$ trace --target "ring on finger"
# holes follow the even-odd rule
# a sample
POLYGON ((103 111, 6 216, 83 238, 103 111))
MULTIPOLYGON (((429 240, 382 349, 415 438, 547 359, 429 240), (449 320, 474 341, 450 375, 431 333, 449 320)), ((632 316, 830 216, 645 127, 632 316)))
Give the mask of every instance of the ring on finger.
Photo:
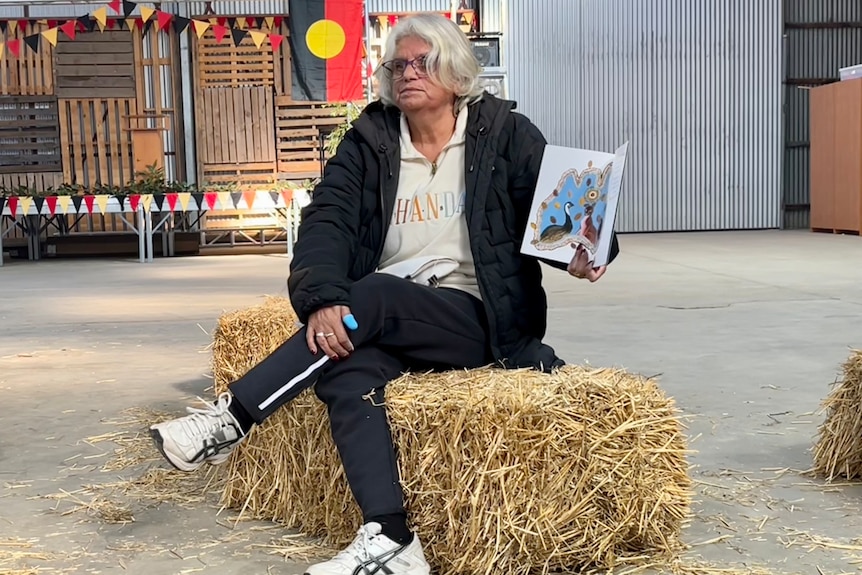
POLYGON ((335 336, 335 334, 331 332, 330 333, 322 334, 325 337, 331 337, 335 336))
POLYGON ((315 337, 323 337, 326 335, 322 332, 317 332, 315 335, 315 337))

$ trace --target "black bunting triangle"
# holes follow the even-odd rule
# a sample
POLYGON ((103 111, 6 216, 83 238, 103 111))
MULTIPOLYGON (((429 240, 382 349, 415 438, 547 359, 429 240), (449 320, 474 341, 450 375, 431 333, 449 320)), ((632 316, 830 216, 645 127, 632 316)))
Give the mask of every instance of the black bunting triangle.
POLYGON ((4 196, 0 196, 0 216, 2 216, 2 213, 6 203, 6 197, 4 196))
POLYGON ((174 29, 177 34, 184 32, 191 22, 190 18, 186 18, 179 16, 174 16, 172 25, 174 29))
POLYGON ((272 201, 274 205, 277 205, 280 197, 280 192, 276 191, 270 191, 269 193, 271 197, 272 201))
POLYGON ((83 199, 82 196, 76 195, 75 195, 71 197, 75 210, 76 213, 80 213, 81 204, 83 199))
MULTIPOLYGON (((34 196, 33 199, 35 205, 37 209, 37 214, 41 214, 42 213, 42 209, 45 201, 45 198, 41 196, 34 196)), ((2 208, 0 208, 0 211, 2 211, 2 208)))
POLYGON ((146 22, 143 27, 142 33, 142 37, 145 37, 150 30, 152 28, 154 19, 151 18, 151 19, 146 22))
POLYGON ((235 18, 227 18, 226 26, 229 28, 234 28, 236 27, 237 19, 235 18))
POLYGON ((23 40, 27 46, 31 48, 37 54, 39 51, 40 40, 41 34, 35 34, 33 35, 25 36, 23 40))
POLYGON ((0 31, 4 34, 7 32, 8 28, 8 21, 6 20, 0 20, 0 31))
POLYGON ((153 199, 157 206, 160 212, 162 209, 165 199, 165 194, 153 194, 153 199))
POLYGON ((204 206, 204 194, 202 193, 192 193, 192 196, 198 207, 198 211, 201 211, 205 209, 204 206))
POLYGON ((79 17, 78 16, 77 20, 84 28, 86 31, 91 32, 95 29, 95 21, 91 19, 89 15, 83 15, 79 17))
POLYGON ((130 15, 135 9, 138 5, 136 3, 128 0, 123 0, 123 13, 125 17, 129 17, 130 15))
POLYGON ((235 46, 239 46, 248 33, 246 30, 237 29, 232 27, 231 32, 232 38, 235 46))
POLYGON ((232 201, 232 202, 235 208, 239 205, 240 200, 242 199, 243 195, 241 192, 232 192, 230 193, 232 201))

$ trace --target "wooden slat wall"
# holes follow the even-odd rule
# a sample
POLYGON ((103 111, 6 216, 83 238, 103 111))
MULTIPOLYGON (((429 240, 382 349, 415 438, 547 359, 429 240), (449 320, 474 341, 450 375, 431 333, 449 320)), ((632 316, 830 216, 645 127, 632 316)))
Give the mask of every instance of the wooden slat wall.
POLYGON ((0 174, 0 185, 3 189, 12 190, 19 188, 26 188, 30 190, 40 191, 44 191, 57 188, 63 184, 63 172, 58 172, 46 173, 14 173, 0 174))
MULTIPOLYGON (((34 52, 21 41, 20 58, 14 57, 7 48, 3 57, 0 61, 0 94, 7 95, 49 95, 54 93, 53 47, 45 40, 40 43, 38 53, 34 52)), ((18 30, 14 37, 22 38, 26 35, 39 33, 47 29, 47 25, 31 22, 25 30, 18 30)), ((12 39, 11 35, 7 32, 6 39, 12 39)))
POLYGON ((99 98, 95 99, 60 99, 59 103, 64 177, 67 183, 89 186, 103 185, 122 186, 134 179, 130 136, 125 117, 136 113, 136 99, 99 98))
POLYGON ((60 138, 58 121, 57 100, 52 96, 0 96, 0 173, 37 172, 62 172, 60 150, 60 138))
POLYGON ((276 97, 276 126, 278 171, 292 177, 310 177, 320 175, 320 145, 319 136, 320 128, 331 128, 344 122, 344 116, 332 116, 335 108, 321 104, 293 101, 288 97, 276 97))
POLYGON ((128 31, 107 31, 101 32, 97 31, 77 34, 74 41, 62 36, 55 49, 56 95, 61 98, 87 98, 97 94, 104 98, 133 98, 136 94, 133 37, 128 31))
POLYGON ((274 100, 272 88, 263 87, 242 87, 240 88, 204 88, 202 92, 203 100, 203 123, 199 131, 199 159, 205 164, 221 164, 272 163, 274 170, 275 156, 274 100))
POLYGON ((206 33, 203 38, 197 40, 197 76, 199 86, 206 87, 273 86, 275 82, 274 73, 274 56, 271 50, 267 50, 265 46, 258 48, 248 35, 237 48, 229 38, 219 44, 211 33, 206 33))

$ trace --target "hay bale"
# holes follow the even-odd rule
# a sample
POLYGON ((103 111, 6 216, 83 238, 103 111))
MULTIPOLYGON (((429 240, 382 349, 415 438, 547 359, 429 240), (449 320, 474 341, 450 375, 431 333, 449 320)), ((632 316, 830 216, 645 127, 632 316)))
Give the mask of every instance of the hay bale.
POLYGON ((813 449, 814 465, 811 472, 830 481, 839 476, 849 480, 862 478, 862 351, 853 350, 843 365, 843 373, 821 405, 821 410, 827 413, 818 430, 818 437, 813 449))
MULTIPOLYGON (((568 366, 552 375, 526 370, 485 369, 406 375, 388 385, 386 399, 411 522, 422 538, 430 563, 438 575, 523 574, 589 567, 612 568, 621 558, 637 555, 668 556, 678 551, 680 531, 688 516, 691 497, 685 444, 675 405, 652 381, 616 370, 568 366)), ((348 488, 332 442, 324 407, 308 390, 255 430, 228 463, 224 503, 260 519, 274 520, 339 546, 351 541, 361 520, 348 488)), ((275 298, 262 305, 222 316, 214 336, 215 387, 222 389, 295 331, 295 317, 286 300, 275 298)))

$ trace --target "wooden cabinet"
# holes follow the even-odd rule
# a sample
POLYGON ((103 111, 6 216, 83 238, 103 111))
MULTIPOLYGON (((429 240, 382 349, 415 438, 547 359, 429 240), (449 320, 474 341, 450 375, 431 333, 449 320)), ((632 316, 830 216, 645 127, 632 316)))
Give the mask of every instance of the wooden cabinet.
POLYGON ((812 231, 862 234, 862 78, 829 84, 812 89, 810 97, 810 220, 812 231))

